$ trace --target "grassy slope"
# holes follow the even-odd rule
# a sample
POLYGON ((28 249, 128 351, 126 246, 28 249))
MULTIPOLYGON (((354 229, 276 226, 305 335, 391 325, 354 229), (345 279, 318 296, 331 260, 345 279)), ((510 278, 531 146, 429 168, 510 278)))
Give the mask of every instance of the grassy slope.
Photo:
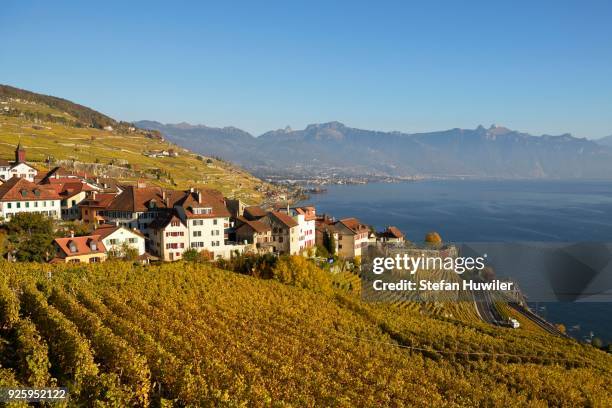
MULTIPOLYGON (((86 163, 110 164, 111 160, 124 160, 131 164, 137 173, 150 175, 156 168, 171 175, 177 188, 187 188, 193 186, 205 186, 223 191, 228 196, 241 198, 249 203, 261 202, 262 193, 254 189, 263 182, 244 171, 229 164, 216 160, 209 164, 197 159, 197 155, 169 143, 152 138, 147 138, 143 133, 127 133, 123 134, 90 128, 80 128, 54 123, 40 123, 37 130, 32 120, 0 114, 0 158, 13 159, 15 146, 20 138, 27 151, 28 160, 41 168, 45 168, 43 161, 50 156, 57 160, 75 160, 86 163), (148 150, 159 150, 172 148, 181 153, 178 158, 150 158, 141 153, 148 150)), ((49 113, 70 119, 70 115, 44 105, 11 101, 8 106, 33 112, 49 113)), ((168 180, 159 181, 153 178, 148 180, 152 184, 171 186, 168 180)), ((127 174, 122 181, 134 181, 137 177, 127 174)))
MULTIPOLYGON (((207 405, 229 405, 267 406, 272 402, 297 406, 587 406, 611 406, 612 385, 608 381, 612 372, 612 357, 593 348, 533 331, 495 328, 476 322, 446 318, 396 306, 367 304, 347 293, 324 294, 196 265, 172 264, 144 268, 121 263, 95 266, 4 265, 3 274, 15 288, 35 279, 54 305, 79 325, 53 293, 61 293, 96 314, 116 335, 128 340, 134 351, 146 356, 153 377, 151 383, 161 382, 166 398, 207 405), (169 362, 159 367, 159 361, 169 361, 189 371, 188 379, 177 380, 169 362), (139 330, 122 330, 116 322, 132 322, 139 330), (47 269, 55 272, 52 281, 44 276, 47 269), (139 333, 138 341, 131 339, 132 333, 139 333)), ((102 372, 112 373, 112 365, 100 360, 102 372)), ((154 401, 161 396, 152 390, 150 399, 154 401)), ((94 339, 91 345, 94 355, 98 355, 94 339)))

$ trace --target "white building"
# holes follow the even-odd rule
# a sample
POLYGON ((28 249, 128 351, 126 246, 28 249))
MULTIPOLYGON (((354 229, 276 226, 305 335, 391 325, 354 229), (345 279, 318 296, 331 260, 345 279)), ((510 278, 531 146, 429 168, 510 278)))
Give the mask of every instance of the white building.
POLYGON ((38 171, 26 163, 26 153, 20 143, 15 150, 15 162, 10 162, 6 160, 0 159, 0 180, 5 182, 14 177, 23 178, 33 183, 38 171))
POLYGON ((123 250, 126 245, 131 247, 137 250, 139 257, 145 253, 145 238, 141 233, 135 230, 130 230, 124 227, 111 224, 101 224, 96 230, 92 232, 92 235, 98 235, 106 248, 108 253, 113 253, 123 257, 123 250))
POLYGON ((287 213, 298 223, 298 247, 300 252, 316 246, 316 211, 314 206, 305 206, 303 207, 298 207, 286 209, 281 209, 280 211, 287 213))
POLYGON ((226 207, 223 196, 220 192, 213 190, 208 190, 202 191, 192 190, 185 192, 184 196, 175 203, 175 208, 182 221, 186 224, 188 231, 188 243, 189 247, 200 251, 204 249, 214 254, 214 257, 229 258, 231 252, 234 248, 230 245, 226 245, 227 231, 230 227, 230 213, 226 207))
POLYGON ((182 254, 188 247, 188 231, 187 227, 179 217, 172 213, 168 213, 160 216, 150 224, 149 228, 150 250, 164 261, 174 261, 182 259, 182 254))
POLYGON ((61 219, 61 198, 54 188, 35 184, 23 178, 13 177, 0 186, 0 215, 4 220, 8 220, 18 213, 40 213, 54 219, 61 219))
POLYGON ((229 258, 233 250, 243 251, 245 246, 226 245, 230 223, 230 214, 225 205, 223 194, 215 190, 200 190, 191 189, 186 191, 166 190, 156 187, 129 186, 120 194, 104 209, 99 212, 108 222, 117 224, 130 229, 138 229, 149 241, 149 249, 161 257, 166 257, 170 260, 180 259, 182 253, 181 242, 168 242, 176 251, 171 251, 166 254, 162 253, 163 246, 160 234, 168 227, 169 217, 176 216, 187 229, 185 246, 199 251, 206 250, 214 254, 215 258, 229 258))

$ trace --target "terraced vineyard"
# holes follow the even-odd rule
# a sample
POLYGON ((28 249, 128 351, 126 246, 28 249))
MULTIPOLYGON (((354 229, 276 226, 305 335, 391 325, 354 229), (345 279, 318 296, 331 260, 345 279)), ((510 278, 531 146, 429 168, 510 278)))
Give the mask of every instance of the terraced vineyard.
POLYGON ((338 287, 330 294, 288 286, 272 280, 262 280, 195 264, 172 264, 144 267, 121 262, 77 267, 2 263, 0 267, 0 331, 2 339, 0 385, 46 386, 59 385, 71 387, 71 405, 96 400, 112 406, 264 406, 275 405, 312 406, 521 406, 525 405, 608 406, 612 403, 612 356, 589 347, 539 332, 489 327, 468 315, 447 316, 396 305, 363 303, 358 296, 338 287))
POLYGON ((218 189, 230 197, 238 197, 251 204, 261 202, 267 189, 276 190, 273 186, 264 183, 238 167, 211 157, 202 157, 137 129, 130 129, 127 124, 118 122, 90 109, 65 101, 60 106, 73 109, 76 113, 70 113, 44 103, 51 97, 30 93, 26 95, 29 101, 2 94, 6 87, 0 86, 0 159, 13 159, 15 147, 20 140, 27 151, 27 159, 42 172, 48 168, 47 159, 52 159, 52 165, 61 165, 101 176, 113 177, 125 182, 133 182, 142 178, 150 184, 183 189, 199 186, 218 189), (94 115, 114 127, 112 131, 94 127, 90 124, 79 124, 78 112, 94 115), (171 149, 179 153, 179 157, 147 157, 143 153, 171 149))

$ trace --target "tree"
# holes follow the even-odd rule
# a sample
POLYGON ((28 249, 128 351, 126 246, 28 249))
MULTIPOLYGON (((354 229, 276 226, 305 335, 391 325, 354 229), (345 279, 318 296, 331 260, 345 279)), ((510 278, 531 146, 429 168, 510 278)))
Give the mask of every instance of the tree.
POLYGON ((198 251, 194 248, 189 248, 182 252, 182 258, 184 261, 191 262, 196 262, 198 259, 198 251))
POLYGON ((137 248, 132 245, 131 245, 126 241, 124 241, 121 246, 121 250, 122 254, 124 260, 131 261, 135 261, 137 260, 139 255, 138 250, 137 248))
POLYGON ((214 259, 214 253, 205 249, 198 252, 195 248, 189 248, 183 252, 182 257, 184 261, 191 262, 197 262, 202 263, 210 261, 214 259))
POLYGON ((424 242, 427 244, 434 245, 440 245, 442 242, 442 238, 437 232, 433 231, 426 234, 424 242))
POLYGON ((282 256, 277 262, 273 270, 273 278, 281 282, 299 287, 311 289, 327 293, 331 291, 332 286, 329 277, 325 271, 319 268, 312 262, 301 256, 292 255, 294 256, 282 256))
POLYGON ((330 233, 331 232, 326 230, 323 236, 323 245, 327 251, 330 256, 334 256, 335 254, 335 245, 336 247, 334 235, 330 233))
POLYGON ((90 225, 79 221, 66 221, 61 223, 61 224, 57 230, 55 236, 69 236, 72 232, 76 236, 83 236, 88 235, 91 231, 90 225))
POLYGON ((122 244, 117 247, 114 247, 108 254, 110 259, 120 259, 128 261, 134 261, 138 259, 139 254, 137 248, 130 244, 126 240, 122 244))
POLYGON ((330 256, 328 251, 326 247, 321 245, 317 245, 316 248, 316 255, 322 257, 327 258, 330 256))
POLYGON ((19 213, 14 215, 6 226, 9 242, 12 247, 16 259, 21 262, 45 262, 50 260, 54 254, 53 239, 54 226, 53 220, 41 214, 35 213, 19 213))
POLYGON ((592 346, 598 348, 603 348, 603 343, 602 339, 598 337, 594 337, 591 342, 592 346))

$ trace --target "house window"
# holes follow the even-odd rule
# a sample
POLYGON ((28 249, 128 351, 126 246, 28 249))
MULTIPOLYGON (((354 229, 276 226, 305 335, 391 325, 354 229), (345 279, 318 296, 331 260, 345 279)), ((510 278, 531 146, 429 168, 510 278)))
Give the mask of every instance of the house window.
POLYGON ((7 205, 7 208, 10 209, 12 208, 12 203, 9 202, 7 205))
POLYGON ((213 219, 213 225, 217 225, 218 221, 217 219, 213 219))
POLYGON ((93 257, 91 258, 90 259, 90 263, 97 263, 101 262, 101 258, 99 257, 93 257))
POLYGON ((202 235, 202 231, 193 231, 193 236, 196 237, 201 237, 202 235))

